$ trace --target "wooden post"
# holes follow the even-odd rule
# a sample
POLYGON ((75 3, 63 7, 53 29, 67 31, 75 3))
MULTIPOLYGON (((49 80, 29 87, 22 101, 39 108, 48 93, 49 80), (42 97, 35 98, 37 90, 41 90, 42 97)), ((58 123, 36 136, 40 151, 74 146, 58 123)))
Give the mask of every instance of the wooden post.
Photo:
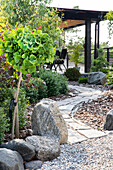
POLYGON ((94 50, 94 59, 98 58, 97 57, 97 46, 96 48, 97 42, 96 44, 97 40, 97 26, 95 22, 95 37, 94 50))
POLYGON ((16 132, 15 137, 18 138, 19 138, 19 125, 18 112, 18 98, 20 85, 22 76, 22 72, 20 72, 20 76, 18 84, 17 90, 14 94, 15 104, 16 104, 14 110, 13 120, 12 129, 12 139, 14 139, 14 135, 15 121, 16 123, 16 132))
POLYGON ((107 62, 109 62, 109 48, 107 48, 107 62))
POLYGON ((91 21, 89 18, 87 21, 86 19, 85 27, 86 25, 85 30, 85 71, 86 73, 90 71, 91 63, 91 21))
POLYGON ((68 50, 67 52, 67 67, 68 69, 69 61, 68 50))
POLYGON ((97 48, 99 48, 99 22, 100 21, 96 22, 95 27, 95 49, 94 54, 94 58, 95 60, 98 56, 97 48))

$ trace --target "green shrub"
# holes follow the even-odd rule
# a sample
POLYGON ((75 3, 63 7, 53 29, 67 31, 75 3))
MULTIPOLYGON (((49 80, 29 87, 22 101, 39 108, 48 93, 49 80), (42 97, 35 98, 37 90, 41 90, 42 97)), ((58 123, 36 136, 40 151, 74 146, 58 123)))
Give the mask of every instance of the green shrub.
POLYGON ((78 81, 80 83, 88 83, 88 78, 86 77, 80 77, 78 81))
POLYGON ((0 144, 4 141, 5 131, 6 133, 9 129, 8 126, 9 128, 8 120, 6 114, 4 114, 4 110, 3 107, 0 107, 0 144))
POLYGON ((79 78, 81 74, 80 73, 78 69, 74 67, 75 68, 69 68, 65 70, 67 71, 63 74, 68 78, 69 81, 78 81, 79 78))
POLYGON ((26 78, 23 82, 23 86, 26 92, 26 96, 30 98, 29 99, 30 103, 34 103, 38 101, 40 99, 47 97, 47 87, 44 81, 39 78, 35 77, 34 78, 32 77, 28 74, 27 79, 26 78))
POLYGON ((55 72, 50 71, 46 70, 42 70, 44 71, 40 71, 39 73, 35 73, 34 76, 39 77, 46 83, 47 89, 47 97, 54 96, 56 96, 60 94, 66 94, 68 89, 67 86, 68 86, 67 79, 66 77, 55 72))
POLYGON ((90 70, 90 72, 96 72, 100 71, 106 73, 108 73, 108 68, 109 64, 106 60, 104 56, 99 56, 98 58, 93 60, 93 65, 90 70))
POLYGON ((113 71, 110 71, 107 75, 107 83, 106 84, 111 86, 112 89, 113 87, 113 71))
POLYGON ((51 74, 55 75, 58 86, 59 92, 59 94, 66 94, 68 90, 68 85, 67 78, 63 75, 57 73, 53 73, 51 74))
MULTIPOLYGON (((21 88, 19 91, 19 100, 18 98, 19 112, 18 110, 19 114, 19 127, 20 129, 24 127, 25 126, 27 122, 25 121, 27 121, 27 117, 25 116, 27 116, 26 111, 25 112, 28 103, 28 99, 26 98, 26 94, 24 89, 21 88)), ((13 93, 15 89, 16 88, 11 89, 13 88, 9 88, 5 87, 7 88, 2 88, 1 92, 0 103, 0 107, 2 107, 4 111, 5 115, 6 113, 7 119, 9 116, 9 108, 11 100, 12 98, 13 100, 13 93)), ((14 108, 14 107, 13 105, 12 112, 13 114, 14 108)), ((10 129, 11 127, 11 122, 10 124, 10 129)))

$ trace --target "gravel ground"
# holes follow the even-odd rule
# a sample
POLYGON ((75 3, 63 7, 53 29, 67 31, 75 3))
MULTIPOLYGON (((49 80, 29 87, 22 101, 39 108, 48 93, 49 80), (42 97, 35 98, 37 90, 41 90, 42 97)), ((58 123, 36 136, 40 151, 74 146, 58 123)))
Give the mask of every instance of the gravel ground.
POLYGON ((44 162, 43 166, 42 167, 43 170, 113 170, 113 133, 112 133, 108 135, 108 136, 95 139, 91 139, 80 143, 74 144, 73 145, 67 144, 61 145, 61 152, 60 156, 52 161, 50 161, 44 162))

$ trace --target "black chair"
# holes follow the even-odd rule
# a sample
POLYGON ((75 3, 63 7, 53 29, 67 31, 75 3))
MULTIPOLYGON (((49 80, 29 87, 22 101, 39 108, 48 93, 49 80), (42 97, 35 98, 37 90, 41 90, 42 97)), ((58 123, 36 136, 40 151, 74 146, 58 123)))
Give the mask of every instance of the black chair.
MULTIPOLYGON (((53 62, 53 63, 48 62, 50 63, 45 63, 44 65, 45 67, 44 68, 52 70, 52 67, 54 67, 56 71, 56 68, 54 63, 55 59, 53 62)), ((58 57, 59 59, 60 55, 60 51, 58 50, 56 50, 55 57, 58 57)))
MULTIPOLYGON (((56 71, 58 67, 59 67, 59 68, 62 72, 61 65, 63 65, 66 70, 66 66, 64 65, 64 61, 66 57, 67 53, 67 49, 62 49, 61 54, 59 53, 61 55, 57 55, 59 56, 59 58, 53 61, 53 66, 55 67, 55 71, 56 71)), ((56 53, 58 53, 57 51, 56 53)))

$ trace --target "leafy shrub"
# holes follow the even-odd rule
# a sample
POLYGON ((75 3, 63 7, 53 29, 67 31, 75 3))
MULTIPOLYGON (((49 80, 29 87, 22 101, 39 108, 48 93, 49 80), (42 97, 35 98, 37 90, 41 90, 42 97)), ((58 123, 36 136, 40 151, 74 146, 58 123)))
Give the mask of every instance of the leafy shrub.
POLYGON ((80 77, 78 81, 80 83, 88 83, 88 78, 86 77, 80 77))
POLYGON ((110 71, 107 75, 107 83, 106 84, 111 86, 112 89, 113 87, 113 71, 110 71))
MULTIPOLYGON (((19 127, 20 129, 24 127, 25 126, 27 122, 26 123, 27 118, 26 115, 27 117, 25 110, 26 110, 27 102, 28 104, 28 99, 26 98, 26 94, 24 89, 21 88, 19 94, 18 102, 19 108, 19 112, 18 110, 19 114, 19 127)), ((15 89, 16 88, 11 89, 13 88, 9 88, 5 87, 7 88, 3 88, 0 90, 1 94, 0 99, 0 107, 2 107, 4 111, 5 115, 6 113, 7 119, 9 116, 9 110, 11 99, 13 99, 13 93, 15 89)), ((13 114, 14 108, 14 107, 13 105, 12 112, 13 114)), ((10 122, 10 126, 11 128, 11 124, 10 122)))
POLYGON ((78 69, 74 67, 75 68, 69 68, 65 70, 67 71, 63 74, 68 78, 69 81, 78 81, 79 78, 81 74, 80 73, 78 69))
POLYGON ((44 81, 39 78, 35 77, 34 78, 30 76, 32 75, 28 74, 26 75, 27 77, 23 82, 23 86, 26 92, 26 96, 30 98, 29 99, 30 103, 34 103, 38 101, 39 99, 43 99, 41 98, 47 97, 47 87, 44 81))
POLYGON ((6 132, 10 129, 7 127, 9 127, 7 115, 6 117, 6 114, 4 114, 4 110, 1 106, 0 108, 0 144, 3 142, 5 134, 5 132, 6 132))
POLYGON ((57 76, 56 77, 59 84, 59 90, 60 94, 66 94, 68 90, 68 85, 67 78, 63 75, 57 74, 57 76))
POLYGON ((93 60, 93 65, 90 70, 90 72, 96 72, 100 71, 106 73, 108 72, 108 68, 109 64, 106 60, 104 56, 99 56, 98 58, 93 60))
POLYGON ((62 75, 58 74, 58 73, 47 70, 43 70, 43 71, 38 72, 40 73, 35 73, 34 76, 39 77, 46 83, 47 89, 47 97, 54 96, 56 96, 60 94, 66 94, 67 90, 68 90, 67 85, 68 85, 66 77, 65 77, 62 75))

